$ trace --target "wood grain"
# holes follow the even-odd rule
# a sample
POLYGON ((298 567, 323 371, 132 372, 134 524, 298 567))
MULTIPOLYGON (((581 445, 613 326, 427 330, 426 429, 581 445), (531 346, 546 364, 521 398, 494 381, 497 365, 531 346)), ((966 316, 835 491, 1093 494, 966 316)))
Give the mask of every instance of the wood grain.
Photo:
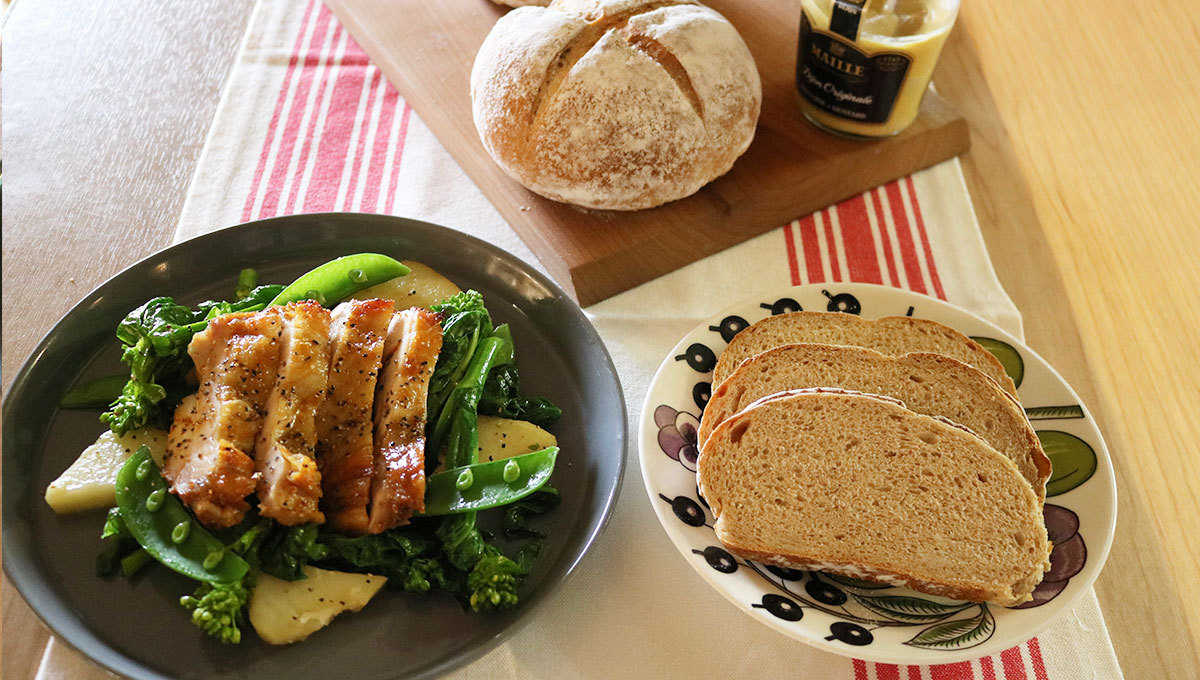
MULTIPOLYGON (((218 101, 220 89, 238 47, 253 3, 212 0, 167 3, 156 0, 80 3, 69 0, 23 0, 12 7, 4 26, 4 65, 3 376, 5 391, 38 341, 68 308, 108 277, 170 242, 190 178, 218 101)), ((3 678, 34 678, 49 635, 9 583, 3 582, 3 678)), ((111 678, 59 643, 55 648, 65 678, 111 678), (92 670, 87 676, 74 672, 85 667, 92 670)))
MULTIPOLYGON (((1120 498, 1117 541, 1097 589, 1126 678, 1191 677, 1200 665, 1200 613, 1194 593, 1200 590, 1200 473, 1199 378, 1193 343, 1200 329, 1200 267, 1191 259, 1199 252, 1200 172, 1200 62, 1194 58, 1200 29, 1188 3, 1122 3, 1100 0, 1084 7, 1077 3, 1040 4, 1036 23, 1007 3, 967 3, 935 79, 943 95, 972 121, 973 146, 963 162, 981 225, 1000 276, 1023 313, 1030 343, 1064 373, 1096 413, 1116 458, 1120 498)), ((37 342, 67 307, 121 268, 169 241, 192 169, 249 10, 247 3, 129 0, 123 3, 76 3, 65 0, 20 1, 5 27, 4 116, 3 377, 6 387, 37 342)), ((3 677, 24 680, 35 677, 47 634, 7 582, 3 594, 3 677)), ((62 677, 94 680, 108 676, 97 669, 84 675, 71 661, 62 677)), ((60 644, 53 654, 73 658, 60 644)))
POLYGON ((964 152, 969 141, 965 121, 935 94, 925 98, 918 121, 901 135, 877 142, 850 141, 825 134, 806 122, 797 106, 794 71, 800 0, 712 0, 709 4, 724 14, 746 39, 762 76, 763 107, 754 143, 729 173, 704 187, 695 195, 654 209, 632 212, 585 210, 543 198, 527 190, 505 175, 487 154, 475 131, 468 94, 470 69, 477 49, 501 13, 501 8, 475 0, 405 0, 398 11, 396 0, 325 0, 329 6, 502 215, 564 288, 586 306, 779 226, 797 217, 964 152))
POLYGON ((1109 561, 1096 586, 1116 652, 1127 677, 1191 677, 1200 663, 1200 530, 1199 383, 1194 341, 1200 328, 1200 270, 1193 258, 1200 252, 1200 193, 1193 184, 1200 171, 1200 61, 1178 57, 1193 53, 1199 34, 1194 13, 1157 6, 1128 18, 1134 26, 1111 22, 1116 6, 1084 13, 1078 7, 1038 5, 1046 14, 1034 23, 996 4, 966 3, 935 78, 939 91, 972 121, 972 150, 964 159, 964 170, 989 251, 1004 286, 1023 313, 1028 343, 1056 367, 1095 411, 1113 456, 1118 488, 1118 527, 1109 561))

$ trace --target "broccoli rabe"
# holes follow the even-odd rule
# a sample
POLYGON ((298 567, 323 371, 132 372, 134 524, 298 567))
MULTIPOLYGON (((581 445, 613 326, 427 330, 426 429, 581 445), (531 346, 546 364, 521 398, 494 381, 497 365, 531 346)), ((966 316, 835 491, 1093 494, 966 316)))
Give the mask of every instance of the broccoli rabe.
POLYGON ((128 314, 118 327, 117 336, 124 346, 121 360, 130 370, 129 378, 120 395, 100 419, 119 435, 150 422, 162 423, 169 413, 168 388, 182 386, 186 374, 193 364, 186 351, 193 336, 204 329, 210 319, 225 313, 260 310, 284 287, 276 285, 267 285, 250 290, 245 297, 233 302, 201 302, 196 311, 178 303, 171 297, 155 297, 128 314))
MULTIPOLYGON (((432 450, 444 449, 446 468, 472 465, 478 461, 478 440, 477 417, 490 374, 495 374, 491 395, 494 409, 500 411, 506 406, 528 410, 543 409, 546 420, 558 417, 549 410, 558 410, 546 400, 522 400, 518 394, 518 379, 515 371, 494 372, 514 363, 513 335, 507 325, 493 326, 477 291, 468 291, 448 299, 433 309, 444 314, 443 330, 456 349, 440 358, 433 377, 444 376, 445 383, 439 385, 439 393, 447 396, 435 399, 431 392, 430 413, 438 412, 435 419, 432 415, 428 443, 432 450)), ((465 588, 458 591, 459 596, 476 611, 510 608, 517 603, 517 589, 531 565, 518 564, 486 541, 476 524, 476 512, 467 512, 446 517, 437 528, 436 535, 447 562, 458 572, 467 574, 465 588)))
POLYGON ((466 371, 471 360, 475 355, 480 341, 492 333, 493 327, 491 318, 483 303, 482 295, 475 290, 468 290, 447 298, 440 303, 432 306, 432 310, 442 315, 443 342, 434 371, 431 375, 428 390, 427 408, 430 431, 436 422, 451 393, 466 371))
POLYGON ((549 484, 545 484, 541 489, 522 499, 504 506, 505 513, 504 522, 504 534, 509 540, 524 538, 544 539, 547 534, 528 526, 528 519, 533 516, 540 515, 556 508, 561 502, 561 496, 558 490, 549 484))
POLYGON ((493 367, 487 378, 478 406, 479 414, 496 416, 531 422, 541 427, 550 427, 562 416, 562 410, 545 397, 523 396, 520 393, 518 368, 514 365, 510 364, 493 367))
POLYGON ((262 540, 255 548, 258 568, 263 572, 284 580, 293 581, 305 578, 304 568, 307 563, 321 560, 328 555, 328 549, 318 543, 318 525, 310 524, 288 527, 272 523, 273 528, 265 534, 262 540))
MULTIPOLYGON (((181 563, 206 565, 214 555, 240 563, 243 570, 227 579, 212 578, 197 568, 185 572, 201 582, 196 591, 179 599, 195 626, 224 643, 239 643, 249 594, 260 571, 286 580, 305 579, 305 564, 388 576, 389 587, 419 594, 440 590, 452 593, 464 607, 477 612, 505 610, 518 605, 518 589, 533 567, 545 536, 526 522, 528 517, 553 509, 560 500, 555 488, 548 486, 505 509, 503 532, 508 539, 532 538, 511 558, 490 542, 494 535, 476 526, 476 511, 440 517, 415 517, 409 525, 379 534, 355 537, 323 532, 315 525, 285 527, 252 513, 238 526, 209 537, 218 544, 204 552, 167 559, 163 553, 181 550, 174 536, 180 521, 165 529, 155 522, 156 535, 137 538, 120 511, 109 515, 103 534, 109 546, 96 562, 99 571, 111 575, 119 566, 128 574, 155 558, 178 571, 181 563), (146 551, 143 538, 158 551, 146 551), (171 544, 161 536, 170 533, 171 544)), ((445 455, 447 468, 471 465, 478 461, 477 415, 480 410, 549 424, 562 413, 546 399, 520 396, 511 330, 505 325, 494 326, 479 293, 467 290, 434 307, 443 317, 444 343, 429 386, 426 463, 432 469, 439 451, 445 455)), ((254 287, 254 272, 246 271, 239 279, 238 302, 203 303, 195 310, 160 297, 131 312, 118 331, 132 375, 122 394, 103 418, 118 433, 167 414, 171 386, 181 386, 191 363, 186 346, 218 314, 261 309, 281 287, 254 287)), ((148 510, 149 485, 126 485, 144 492, 137 500, 148 510)), ((193 541, 202 529, 191 530, 193 541)))
POLYGON ((532 564, 520 564, 504 555, 497 547, 486 542, 476 524, 476 513, 468 512, 445 518, 437 531, 447 561, 456 569, 467 574, 465 591, 458 594, 474 611, 497 610, 510 608, 518 602, 517 589, 532 564))
POLYGON ((513 560, 500 553, 498 549, 489 545, 468 576, 467 585, 470 592, 468 599, 471 608, 476 612, 507 609, 516 605, 518 601, 517 589, 525 575, 525 571, 513 560))
POLYGON ((443 589, 447 588, 447 582, 442 565, 438 560, 431 558, 420 558, 412 560, 408 563, 403 584, 404 591, 422 594, 428 593, 435 585, 443 589))
POLYGON ((389 587, 425 595, 433 589, 452 590, 443 564, 438 558, 434 541, 419 534, 420 529, 411 525, 382 533, 351 538, 335 534, 320 535, 318 545, 327 552, 321 565, 340 570, 386 575, 389 587))
POLYGON ((240 625, 244 623, 243 610, 249 598, 249 589, 243 581, 230 584, 202 583, 192 595, 184 596, 180 599, 180 604, 191 612, 191 622, 208 635, 228 644, 238 644, 241 639, 240 625))
POLYGON ((100 419, 119 435, 152 421, 159 421, 161 413, 158 405, 166 398, 167 392, 164 384, 181 380, 187 369, 188 358, 186 350, 193 333, 187 327, 196 321, 196 313, 168 297, 159 297, 151 300, 128 314, 118 327, 117 336, 125 347, 120 360, 130 369, 130 376, 119 397, 100 419))

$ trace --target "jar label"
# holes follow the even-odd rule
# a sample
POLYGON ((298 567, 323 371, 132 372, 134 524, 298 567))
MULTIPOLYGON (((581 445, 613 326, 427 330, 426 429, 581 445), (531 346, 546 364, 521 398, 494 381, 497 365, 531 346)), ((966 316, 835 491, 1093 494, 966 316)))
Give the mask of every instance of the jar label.
MULTIPOLYGON (((802 10, 796 76, 796 85, 801 94, 811 103, 829 113, 855 122, 877 124, 887 122, 912 60, 908 55, 895 52, 864 53, 852 42, 832 33, 814 28, 806 11, 802 10)), ((853 31, 858 32, 856 20, 853 31)))
POLYGON ((842 36, 851 41, 856 41, 862 13, 866 0, 833 0, 830 24, 830 31, 842 36))

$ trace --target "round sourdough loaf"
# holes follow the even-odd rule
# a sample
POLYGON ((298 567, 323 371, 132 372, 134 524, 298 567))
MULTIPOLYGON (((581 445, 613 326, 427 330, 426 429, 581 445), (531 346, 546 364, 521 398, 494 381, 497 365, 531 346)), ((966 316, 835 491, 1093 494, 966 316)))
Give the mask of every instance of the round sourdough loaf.
POLYGON ((505 172, 529 189, 548 198, 597 209, 633 210, 647 208, 687 196, 726 172, 752 141, 761 103, 761 84, 752 56, 733 26, 716 11, 688 0, 555 0, 548 8, 524 7, 511 11, 497 22, 476 56, 470 82, 474 119, 485 148, 505 172))

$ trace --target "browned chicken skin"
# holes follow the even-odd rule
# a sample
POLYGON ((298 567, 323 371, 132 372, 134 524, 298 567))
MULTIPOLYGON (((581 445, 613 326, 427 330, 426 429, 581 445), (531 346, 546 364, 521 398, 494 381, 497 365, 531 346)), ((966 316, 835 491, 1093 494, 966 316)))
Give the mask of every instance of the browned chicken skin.
POLYGON ((257 487, 260 514, 287 526, 325 522, 318 505, 321 497, 321 476, 314 458, 317 437, 316 416, 328 385, 330 313, 316 302, 303 301, 264 310, 263 315, 275 314, 279 319, 277 340, 281 349, 278 377, 267 400, 265 417, 255 448, 255 463, 259 476, 257 487))
POLYGON ((406 523, 413 513, 424 510, 426 405, 428 386, 443 341, 439 314, 418 307, 395 313, 392 301, 372 300, 344 302, 331 313, 312 300, 217 318, 188 345, 200 384, 198 392, 185 398, 176 410, 163 471, 173 490, 207 527, 220 528, 236 525, 250 508, 247 497, 256 491, 261 515, 288 526, 329 521, 331 528, 351 534, 379 533, 406 523))
POLYGON ((373 406, 377 381, 383 358, 384 345, 395 304, 388 300, 375 299, 364 301, 351 300, 338 305, 332 312, 331 336, 331 360, 328 391, 317 415, 317 441, 316 458, 320 472, 323 494, 321 508, 331 529, 357 535, 368 532, 368 507, 374 464, 373 435, 373 406))
POLYGON ((375 398, 375 471, 371 486, 370 533, 379 533, 407 522, 413 513, 424 510, 425 476, 425 431, 428 384, 441 348, 442 334, 439 315, 425 309, 413 308, 394 314, 387 345, 396 347, 383 368, 375 398))
POLYGON ((253 451, 256 436, 261 426, 269 392, 275 381, 279 362, 278 317, 252 313, 224 315, 210 322, 205 330, 195 335, 187 349, 195 364, 200 385, 198 392, 183 399, 178 407, 170 431, 163 473, 174 491, 204 525, 214 528, 228 527, 238 523, 250 507, 245 498, 255 490, 253 451))

